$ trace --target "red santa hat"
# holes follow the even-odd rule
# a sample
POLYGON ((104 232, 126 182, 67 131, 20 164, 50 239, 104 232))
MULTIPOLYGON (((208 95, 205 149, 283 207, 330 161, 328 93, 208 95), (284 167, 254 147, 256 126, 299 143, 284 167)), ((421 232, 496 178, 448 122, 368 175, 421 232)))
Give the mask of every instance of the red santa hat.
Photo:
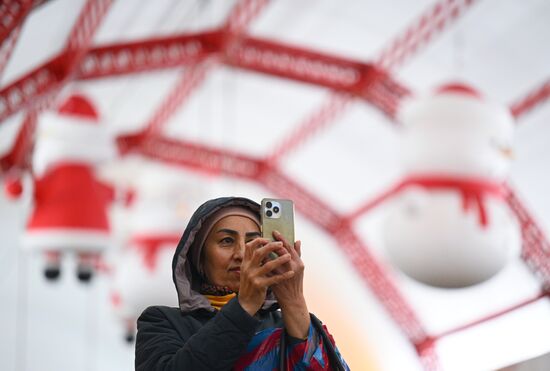
POLYGON ((436 89, 437 94, 451 94, 462 95, 467 97, 471 97, 479 100, 483 100, 481 93, 470 86, 459 82, 454 82, 452 83, 445 84, 436 89))
POLYGON ((95 165, 116 157, 117 151, 114 138, 108 127, 102 124, 98 111, 90 99, 80 93, 76 93, 71 95, 62 102, 55 111, 45 112, 40 116, 37 139, 33 161, 33 167, 36 174, 43 174, 57 163, 63 162, 80 163, 95 165))
POLYGON ((63 115, 73 116, 84 119, 84 122, 95 123, 99 122, 99 115, 96 109, 88 98, 81 94, 77 93, 70 96, 59 106, 57 110, 58 114, 63 115))

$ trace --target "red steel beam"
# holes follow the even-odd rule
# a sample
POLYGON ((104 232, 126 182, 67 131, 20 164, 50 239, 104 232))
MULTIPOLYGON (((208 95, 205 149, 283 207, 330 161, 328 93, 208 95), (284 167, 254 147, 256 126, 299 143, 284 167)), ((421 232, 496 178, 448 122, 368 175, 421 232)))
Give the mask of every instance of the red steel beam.
POLYGON ((225 34, 220 30, 202 33, 191 34, 120 44, 107 45, 90 50, 78 70, 78 78, 82 80, 115 76, 180 66, 187 66, 202 62, 211 55, 218 55, 223 63, 227 65, 312 84, 358 96, 370 102, 393 118, 399 100, 410 91, 380 70, 369 64, 306 49, 286 45, 272 41, 249 37, 244 37, 223 53, 226 43, 233 38, 225 34))
POLYGON ((349 96, 339 93, 333 93, 328 98, 317 110, 307 116, 302 122, 298 124, 296 128, 273 149, 266 161, 270 163, 276 163, 283 156, 285 156, 294 151, 306 141, 311 136, 325 128, 331 123, 335 121, 336 117, 342 113, 351 101, 349 96))
POLYGON ((208 59, 205 62, 191 67, 187 70, 181 73, 175 85, 169 94, 155 111, 152 116, 148 121, 146 125, 147 131, 149 133, 161 132, 162 128, 166 123, 191 95, 203 82, 207 75, 215 65, 216 60, 208 59))
MULTIPOLYGON (((245 37, 240 40, 239 44, 230 50, 222 59, 228 65, 313 84, 328 88, 361 94, 362 85, 367 73, 373 70, 372 65, 344 58, 253 37, 245 37)), ((79 68, 78 79, 88 79, 115 76, 124 74, 168 68, 181 65, 188 65, 211 54, 221 53, 227 38, 221 30, 176 36, 136 42, 110 45, 90 49, 84 60, 84 65, 79 68)))
MULTIPOLYGON (((191 67, 182 73, 172 90, 155 111, 146 124, 146 134, 152 134, 160 132, 165 125, 178 109, 186 102, 189 97, 203 82, 210 71, 219 63, 219 59, 211 55, 201 63, 191 67)), ((222 53, 226 53, 226 50, 233 48, 235 44, 240 42, 242 34, 253 20, 267 4, 267 0, 240 0, 233 8, 220 32, 212 37, 217 38, 218 46, 218 50, 222 53)))
POLYGON ((4 42, 15 29, 20 26, 33 8, 33 0, 3 0, 0 4, 0 45, 4 43, 4 42))
POLYGON ((76 22, 69 35, 64 52, 3 89, 0 93, 0 122, 12 114, 24 108, 30 107, 27 117, 18 134, 14 145, 8 153, 0 159, 3 171, 8 171, 12 168, 24 168, 29 167, 35 126, 34 121, 36 116, 44 109, 52 105, 56 96, 64 85, 71 79, 74 69, 78 66, 90 43, 94 33, 111 5, 112 0, 88 0, 84 5, 76 22))
MULTIPOLYGON (((474 1, 466 0, 444 0, 439 2, 425 13, 403 33, 397 37, 375 60, 375 65, 382 70, 389 70, 409 58, 431 39, 434 35, 443 31, 444 27, 452 23, 474 1)), ((335 122, 335 118, 343 113, 352 100, 350 96, 340 96, 337 92, 328 98, 322 105, 313 112, 309 114, 305 121, 299 123, 296 130, 274 149, 268 161, 277 161, 279 157, 286 154, 311 138, 320 128, 324 128, 335 122)), ((377 107, 389 117, 394 124, 399 103, 403 97, 411 93, 406 88, 402 87, 386 74, 384 78, 373 78, 372 73, 370 78, 363 79, 362 87, 355 93, 377 107)), ((383 73, 379 70, 378 75, 383 73)))
POLYGON ((0 45, 0 80, 3 75, 4 70, 8 63, 12 53, 15 48, 15 46, 20 34, 22 26, 18 25, 10 34, 4 42, 4 43, 0 45))
POLYGON ((205 172, 218 174, 222 173, 227 175, 249 179, 256 177, 260 173, 261 165, 259 161, 251 157, 234 152, 219 149, 209 146, 197 144, 189 141, 179 140, 153 135, 148 135, 144 133, 137 134, 119 137, 117 141, 121 153, 136 152, 147 157, 168 163, 178 165, 205 172))
POLYGON ((33 138, 36 126, 37 118, 37 112, 30 110, 24 119, 20 130, 17 135, 11 151, 2 157, 0 159, 0 173, 6 173, 9 171, 21 171, 30 168, 33 142, 33 138))
POLYGON ((62 53, 33 70, 18 80, 3 88, 0 92, 0 123, 11 115, 33 104, 40 104, 49 98, 48 95, 55 95, 60 87, 71 79, 75 68, 80 64, 80 60, 86 52, 93 35, 110 6, 112 0, 89 0, 84 6, 68 38, 66 47, 62 53))
POLYGON ((372 70, 371 65, 343 58, 321 53, 268 40, 247 37, 242 39, 237 48, 230 50, 225 61, 228 65, 280 77, 309 83, 337 90, 341 90, 349 92, 359 92, 362 87, 362 82, 366 73, 372 70))
POLYGON ((242 0, 235 5, 228 16, 223 28, 227 33, 235 35, 243 35, 250 24, 261 12, 269 2, 269 0, 242 0))
POLYGON ((59 56, 48 61, 2 89, 0 92, 0 123, 11 115, 27 107, 32 104, 38 104, 48 98, 48 97, 62 81, 65 75, 64 68, 64 56, 59 56))
POLYGON ((542 230, 538 225, 533 217, 514 192, 513 189, 507 186, 507 196, 506 201, 511 209, 517 217, 521 227, 522 239, 522 258, 528 266, 542 282, 543 287, 546 291, 550 290, 550 243, 542 230))
POLYGON ((379 54, 374 63, 387 70, 392 70, 399 65, 401 65, 419 51, 421 47, 426 45, 438 34, 444 31, 444 29, 454 23, 476 0, 442 0, 433 5, 403 32, 390 42, 388 46, 379 54))
POLYGON ((550 79, 545 82, 531 91, 523 97, 511 105, 510 108, 512 114, 515 118, 519 118, 532 110, 541 104, 550 99, 550 79))
POLYGON ((221 51, 224 40, 224 36, 221 30, 181 35, 171 37, 152 39, 122 44, 114 44, 94 48, 89 51, 77 71, 77 78, 82 80, 116 76, 154 70, 185 66, 195 65, 203 61, 209 56, 221 51))

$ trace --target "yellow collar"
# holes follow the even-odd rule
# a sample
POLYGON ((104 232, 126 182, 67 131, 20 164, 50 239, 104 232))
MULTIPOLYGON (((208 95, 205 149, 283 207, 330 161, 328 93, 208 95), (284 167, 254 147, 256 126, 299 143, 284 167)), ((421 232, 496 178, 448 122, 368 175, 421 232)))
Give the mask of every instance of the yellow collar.
POLYGON ((204 295, 209 301, 210 303, 215 309, 219 310, 230 300, 236 296, 236 293, 232 293, 227 295, 222 296, 208 295, 204 295))

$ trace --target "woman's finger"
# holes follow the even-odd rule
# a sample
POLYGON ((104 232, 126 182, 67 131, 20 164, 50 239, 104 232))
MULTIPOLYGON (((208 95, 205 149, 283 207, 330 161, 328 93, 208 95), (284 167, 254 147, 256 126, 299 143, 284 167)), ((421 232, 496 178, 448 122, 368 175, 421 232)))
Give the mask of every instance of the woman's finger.
POLYGON ((280 251, 282 247, 282 243, 278 241, 274 242, 269 242, 262 246, 258 248, 254 251, 252 256, 251 261, 253 265, 261 265, 264 260, 268 257, 269 253, 274 252, 280 251))
POLYGON ((261 238, 256 238, 251 241, 245 244, 245 250, 244 259, 250 261, 248 260, 252 260, 254 252, 269 242, 267 239, 261 238))
POLYGON ((287 280, 291 278, 295 275, 295 271, 288 271, 283 273, 272 276, 266 277, 263 282, 267 287, 275 285, 287 280))
POLYGON ((288 242, 280 232, 275 230, 273 233, 274 236, 276 240, 283 242, 283 245, 288 252, 293 256, 299 256, 294 247, 294 246, 289 243, 288 242))
POLYGON ((262 266, 258 273, 262 275, 266 275, 270 273, 274 273, 278 274, 281 272, 274 272, 276 269, 287 263, 291 260, 291 258, 290 254, 286 253, 282 255, 275 259, 269 261, 262 266))

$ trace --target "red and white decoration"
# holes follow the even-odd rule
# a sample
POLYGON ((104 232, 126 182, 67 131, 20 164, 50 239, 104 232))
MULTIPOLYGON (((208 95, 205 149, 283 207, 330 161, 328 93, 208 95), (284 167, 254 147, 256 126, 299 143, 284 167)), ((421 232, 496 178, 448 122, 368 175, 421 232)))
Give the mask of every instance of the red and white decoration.
POLYGON ((122 322, 126 332, 126 340, 132 341, 136 326, 136 320, 144 309, 152 305, 160 305, 177 306, 177 297, 172 279, 172 257, 187 221, 187 209, 182 199, 186 194, 186 190, 176 178, 161 172, 142 171, 133 182, 135 193, 126 213, 126 220, 120 220, 118 224, 128 224, 116 226, 128 231, 127 238, 113 265, 111 291, 111 303, 116 317, 122 322))
POLYGON ((96 165, 113 157, 116 153, 113 140, 100 120, 96 109, 86 97, 75 94, 67 98, 59 107, 56 112, 45 112, 40 118, 33 161, 33 206, 23 239, 23 245, 30 250, 45 252, 47 256, 47 265, 45 273, 47 278, 57 278, 60 273, 60 257, 66 253, 75 253, 78 260, 78 277, 85 282, 91 278, 94 264, 101 253, 110 246, 110 228, 108 216, 108 208, 113 196, 113 190, 96 176, 96 165))
POLYGON ((448 85, 443 87, 434 95, 406 103, 401 113, 404 126, 402 136, 402 154, 405 176, 400 195, 390 209, 384 228, 384 238, 390 260, 403 272, 414 279, 429 285, 440 287, 464 287, 480 283, 492 277, 511 260, 519 257, 521 245, 520 230, 516 219, 506 203, 503 185, 510 165, 514 122, 507 108, 498 106, 487 101, 471 88, 463 85, 448 85))

